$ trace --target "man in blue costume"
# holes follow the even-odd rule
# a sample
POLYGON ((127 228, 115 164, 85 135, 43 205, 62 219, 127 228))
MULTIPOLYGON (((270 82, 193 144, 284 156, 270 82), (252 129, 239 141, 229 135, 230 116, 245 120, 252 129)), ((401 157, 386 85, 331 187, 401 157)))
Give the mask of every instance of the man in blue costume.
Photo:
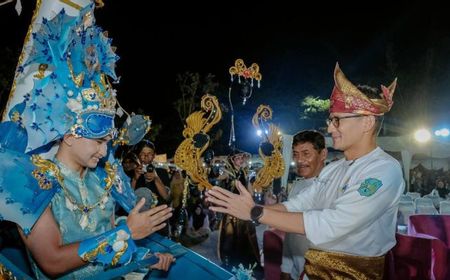
MULTIPOLYGON (((116 136, 114 124, 115 115, 121 111, 109 78, 116 79, 113 66, 118 58, 114 53, 109 40, 95 22, 93 14, 94 4, 87 0, 71 1, 45 1, 38 1, 32 25, 25 41, 24 51, 20 59, 8 108, 9 120, 0 124, 3 134, 0 138, 1 148, 1 165, 0 218, 16 222, 19 226, 19 233, 32 257, 31 262, 36 278, 41 279, 60 277, 67 279, 82 279, 96 275, 111 267, 133 263, 152 258, 148 249, 136 246, 134 240, 142 239, 165 226, 165 221, 171 217, 171 208, 163 205, 144 211, 140 211, 145 202, 143 198, 135 205, 135 198, 121 168, 108 151, 109 143, 116 136), (119 203, 129 214, 126 220, 116 226, 114 218, 115 203, 119 203)), ((137 119, 130 117, 118 138, 123 143, 137 142, 138 134, 144 135, 148 130, 150 123, 132 124, 137 119)), ((174 260, 173 255, 156 253, 151 267, 167 271, 174 260)))

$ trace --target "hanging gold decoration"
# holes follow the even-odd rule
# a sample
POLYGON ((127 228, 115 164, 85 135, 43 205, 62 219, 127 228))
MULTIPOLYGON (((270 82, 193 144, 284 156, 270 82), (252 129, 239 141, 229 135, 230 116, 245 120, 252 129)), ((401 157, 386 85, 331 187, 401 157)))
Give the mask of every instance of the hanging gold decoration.
POLYGON ((264 129, 264 125, 268 120, 272 119, 272 109, 266 105, 260 105, 252 119, 253 126, 258 130, 262 131, 265 139, 260 145, 258 152, 264 164, 262 168, 258 171, 255 182, 253 183, 253 187, 256 191, 260 192, 271 184, 274 179, 282 176, 285 168, 284 161, 281 152, 282 146, 281 133, 278 127, 272 124, 269 124, 268 129, 264 129))
POLYGON ((210 140, 207 132, 222 118, 222 113, 217 98, 214 96, 206 94, 201 98, 201 111, 197 111, 188 116, 183 134, 185 140, 180 144, 175 153, 174 160, 175 164, 184 170, 191 179, 193 183, 197 184, 199 189, 203 190, 204 188, 211 189, 212 185, 208 181, 208 174, 201 161, 201 154, 207 149, 210 140))
POLYGON ((244 62, 243 59, 238 59, 235 61, 235 65, 229 68, 229 72, 231 76, 232 80, 235 75, 237 75, 239 79, 242 77, 246 79, 250 79, 258 81, 258 87, 260 86, 259 82, 261 81, 262 77, 259 66, 257 63, 252 63, 251 66, 247 68, 247 67, 244 62))

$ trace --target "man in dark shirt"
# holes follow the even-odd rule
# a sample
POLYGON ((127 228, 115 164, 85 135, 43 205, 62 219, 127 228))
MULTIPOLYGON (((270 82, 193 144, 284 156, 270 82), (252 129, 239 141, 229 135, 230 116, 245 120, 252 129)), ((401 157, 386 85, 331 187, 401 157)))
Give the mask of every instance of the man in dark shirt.
MULTIPOLYGON (((138 144, 137 144, 135 152, 138 156, 140 164, 135 170, 131 183, 132 187, 136 190, 140 188, 146 188, 151 191, 153 198, 157 200, 156 205, 166 204, 169 203, 170 195, 170 188, 169 190, 170 181, 168 173, 164 168, 156 168, 153 162, 155 155, 155 147, 153 143, 147 140, 143 140, 138 144)), ((167 226, 158 232, 161 234, 167 236, 168 236, 169 231, 167 226)))

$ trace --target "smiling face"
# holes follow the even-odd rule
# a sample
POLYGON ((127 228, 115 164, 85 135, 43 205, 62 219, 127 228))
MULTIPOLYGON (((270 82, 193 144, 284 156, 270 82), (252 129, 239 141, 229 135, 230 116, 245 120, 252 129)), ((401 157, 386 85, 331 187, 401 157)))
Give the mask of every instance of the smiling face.
POLYGON ((68 136, 63 140, 70 144, 69 156, 64 158, 69 161, 69 165, 76 169, 89 168, 95 168, 102 157, 103 158, 107 153, 107 147, 108 143, 111 139, 111 136, 107 136, 103 138, 95 139, 90 139, 82 137, 77 138, 73 136, 68 136))
POLYGON ((296 165, 298 175, 306 179, 318 176, 320 172, 324 165, 324 162, 326 158, 326 149, 319 151, 315 149, 312 143, 308 142, 302 142, 304 143, 299 143, 293 146, 293 158, 296 165))

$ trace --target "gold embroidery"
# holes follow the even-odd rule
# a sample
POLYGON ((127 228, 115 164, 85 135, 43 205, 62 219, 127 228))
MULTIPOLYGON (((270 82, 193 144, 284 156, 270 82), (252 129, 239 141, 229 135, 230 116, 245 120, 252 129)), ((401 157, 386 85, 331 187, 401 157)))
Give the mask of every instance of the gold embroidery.
POLYGON ((373 257, 367 257, 355 256, 341 253, 321 251, 322 250, 309 249, 305 255, 306 262, 305 265, 305 272, 309 279, 335 279, 339 280, 350 279, 373 280, 379 280, 383 279, 384 266, 385 256, 373 257))
POLYGON ((52 186, 51 182, 46 175, 50 174, 55 177, 58 181, 63 181, 63 177, 60 173, 59 169, 55 164, 48 160, 44 159, 38 155, 32 155, 31 159, 33 164, 38 168, 32 172, 33 177, 35 177, 38 181, 38 183, 41 189, 47 190, 51 188, 52 186))
POLYGON ((94 249, 88 252, 87 252, 81 256, 82 260, 86 262, 90 262, 94 260, 97 256, 99 254, 105 254, 106 252, 105 248, 109 245, 107 241, 103 241, 94 249))
POLYGON ((84 78, 84 72, 79 73, 81 74, 75 75, 72 63, 71 62, 70 58, 67 58, 67 64, 69 68, 69 71, 73 81, 77 87, 78 88, 82 86, 84 78))
POLYGON ((81 204, 77 203, 76 199, 71 195, 65 187, 64 180, 59 168, 56 164, 49 160, 44 159, 38 155, 32 155, 32 162, 38 169, 33 171, 33 175, 38 181, 41 188, 46 189, 45 187, 51 188, 51 182, 50 185, 46 184, 48 180, 46 176, 50 175, 56 178, 64 193, 64 195, 69 201, 73 205, 77 207, 75 208, 85 215, 89 214, 93 209, 102 204, 103 204, 109 195, 113 184, 115 180, 117 168, 113 166, 108 162, 105 165, 105 170, 107 174, 104 180, 105 182, 104 192, 103 193, 94 204, 81 204), (42 179, 42 187, 40 179, 41 177, 41 173, 45 179, 42 179), (35 177, 39 175, 39 178, 35 177))
POLYGON ((78 9, 76 10, 81 10, 82 8, 83 7, 77 4, 72 1, 68 0, 60 0, 60 2, 61 2, 68 5, 73 8, 78 9))
POLYGON ((15 280, 17 279, 10 270, 7 269, 4 265, 0 263, 0 279, 3 280, 15 280))
POLYGON ((128 247, 128 243, 126 242, 125 241, 123 248, 115 254, 113 258, 111 263, 113 266, 117 264, 122 256, 126 251, 128 247))
POLYGON ((35 78, 40 79, 44 78, 45 72, 47 70, 48 66, 48 64, 40 64, 38 68, 38 73, 34 75, 35 78))

